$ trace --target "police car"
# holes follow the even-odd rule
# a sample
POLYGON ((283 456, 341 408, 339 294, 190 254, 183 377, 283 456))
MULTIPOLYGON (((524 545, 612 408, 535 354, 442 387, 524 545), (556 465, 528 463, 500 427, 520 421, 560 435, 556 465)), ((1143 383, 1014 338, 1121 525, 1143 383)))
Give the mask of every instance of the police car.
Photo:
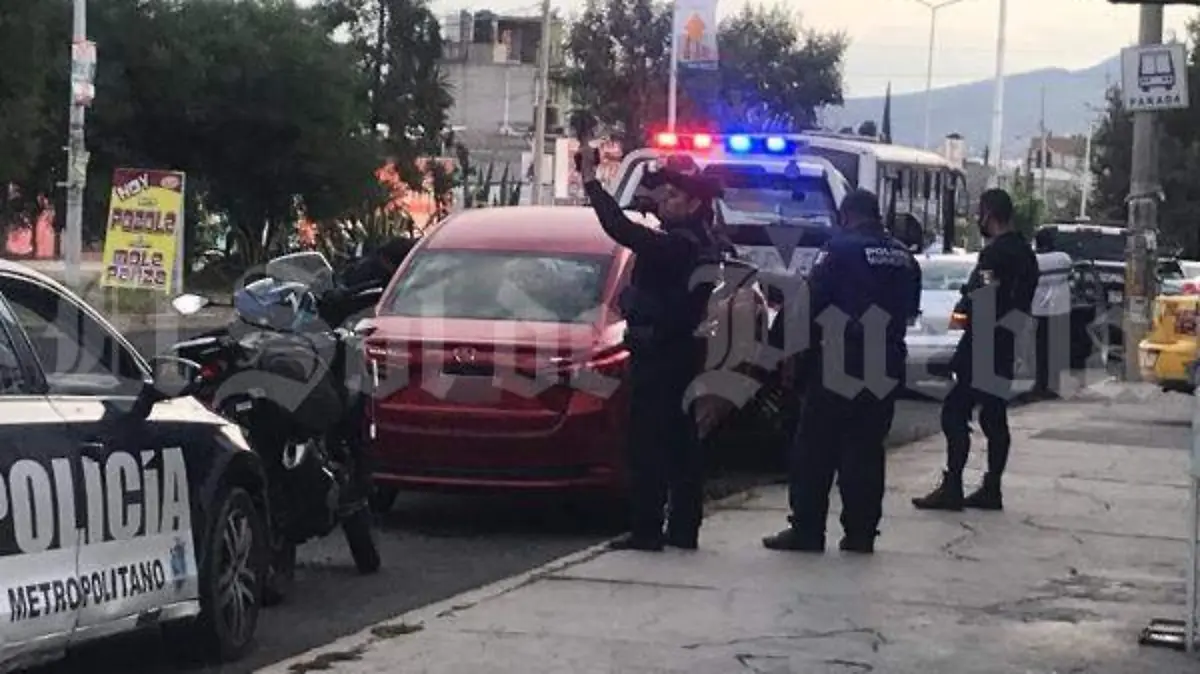
POLYGON ((255 634, 266 570, 267 525, 264 519, 263 467, 238 430, 187 397, 192 379, 186 364, 163 358, 149 363, 99 314, 55 281, 19 265, 0 260, 0 586, 0 672, 59 657, 70 646, 144 627, 163 626, 170 636, 206 655, 233 660, 247 651, 255 634))

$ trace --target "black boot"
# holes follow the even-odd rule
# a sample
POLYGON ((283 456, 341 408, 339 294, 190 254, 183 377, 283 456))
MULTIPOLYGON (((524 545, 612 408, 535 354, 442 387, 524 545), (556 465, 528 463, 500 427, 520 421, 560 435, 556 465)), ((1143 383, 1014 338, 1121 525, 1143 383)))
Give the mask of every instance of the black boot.
POLYGON ((875 538, 878 532, 868 535, 847 533, 842 539, 839 546, 842 551, 864 554, 873 554, 875 542, 875 538))
POLYGON ((698 547, 698 529, 694 529, 690 528, 682 531, 668 527, 666 534, 665 541, 666 545, 672 547, 685 550, 696 550, 698 547))
POLYGON ((942 481, 938 487, 926 496, 913 498, 912 503, 917 509, 928 510, 961 511, 964 507, 964 501, 962 481, 961 475, 953 475, 948 471, 943 473, 942 481))
POLYGON ((824 534, 816 534, 793 528, 788 528, 774 535, 766 537, 762 540, 764 547, 772 550, 823 553, 825 549, 824 534))
POLYGON ((963 503, 965 507, 986 510, 1003 510, 1000 475, 985 474, 982 485, 974 492, 965 498, 963 503))

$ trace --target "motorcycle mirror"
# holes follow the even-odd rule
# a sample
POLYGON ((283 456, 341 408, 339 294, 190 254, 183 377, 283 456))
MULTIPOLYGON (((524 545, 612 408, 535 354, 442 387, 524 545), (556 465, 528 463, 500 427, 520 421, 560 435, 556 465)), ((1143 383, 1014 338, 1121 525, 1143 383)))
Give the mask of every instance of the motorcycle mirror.
POLYGON ((208 299, 202 296, 193 294, 183 294, 172 299, 172 306, 177 313, 186 316, 193 315, 211 303, 208 299))
POLYGON ((190 360, 171 356, 158 356, 151 360, 152 376, 151 385, 154 397, 160 400, 174 399, 193 395, 200 384, 202 368, 200 364, 190 360))

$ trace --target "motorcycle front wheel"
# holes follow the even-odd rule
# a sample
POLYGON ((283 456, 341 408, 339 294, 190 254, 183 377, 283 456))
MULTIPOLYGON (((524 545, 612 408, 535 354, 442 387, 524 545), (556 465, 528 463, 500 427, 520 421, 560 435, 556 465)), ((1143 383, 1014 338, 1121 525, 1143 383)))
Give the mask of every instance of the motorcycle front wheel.
POLYGON ((361 507, 357 508, 342 521, 342 527, 354 561, 358 571, 363 574, 371 574, 377 572, 381 565, 381 559, 375 535, 371 508, 364 503, 361 507))

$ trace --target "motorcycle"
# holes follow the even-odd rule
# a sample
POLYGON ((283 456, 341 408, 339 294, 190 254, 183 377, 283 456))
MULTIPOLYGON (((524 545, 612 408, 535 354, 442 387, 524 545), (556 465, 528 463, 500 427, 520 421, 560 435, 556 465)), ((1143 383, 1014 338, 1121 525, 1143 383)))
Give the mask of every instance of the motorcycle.
MULTIPOLYGON (((294 576, 297 546, 311 539, 325 536, 341 525, 356 566, 361 573, 374 573, 381 564, 369 507, 370 475, 364 464, 367 394, 361 383, 360 338, 348 327, 351 317, 377 302, 383 287, 346 288, 336 285, 332 268, 321 253, 307 252, 282 256, 267 263, 263 275, 236 291, 232 300, 235 318, 225 327, 174 345, 170 354, 201 365, 195 397, 217 413, 237 423, 267 467, 268 515, 272 531, 270 571, 266 589, 267 602, 278 603, 289 592, 294 576)), ((174 298, 173 305, 178 314, 189 315, 218 304, 203 296, 187 294, 174 298)))

